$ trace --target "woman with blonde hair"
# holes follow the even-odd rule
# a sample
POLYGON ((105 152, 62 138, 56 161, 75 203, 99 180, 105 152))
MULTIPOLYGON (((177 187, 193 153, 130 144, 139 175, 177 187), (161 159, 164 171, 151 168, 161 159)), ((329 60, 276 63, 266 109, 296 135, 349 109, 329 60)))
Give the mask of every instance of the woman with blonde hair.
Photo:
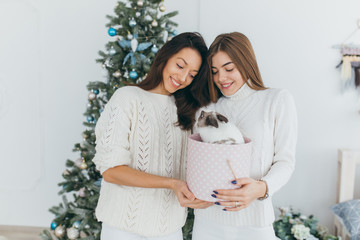
POLYGON ((213 240, 218 239, 233 240, 271 240, 276 239, 272 225, 275 219, 271 196, 286 184, 293 172, 295 164, 295 153, 297 134, 297 118, 295 105, 291 95, 287 90, 266 88, 263 83, 252 46, 248 38, 242 33, 234 32, 218 35, 209 49, 208 63, 211 70, 211 76, 209 80, 209 88, 214 110, 224 115, 239 128, 242 133, 252 141, 253 147, 250 177, 234 179, 231 183, 238 187, 232 190, 214 189, 212 197, 219 199, 214 206, 204 209, 196 209, 193 233, 193 240, 213 240))

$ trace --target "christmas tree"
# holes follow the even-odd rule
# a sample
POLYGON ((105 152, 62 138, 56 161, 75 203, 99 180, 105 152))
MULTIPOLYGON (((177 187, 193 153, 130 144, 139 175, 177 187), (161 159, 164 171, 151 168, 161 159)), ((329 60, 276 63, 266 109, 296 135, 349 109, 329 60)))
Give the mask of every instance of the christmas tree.
POLYGON ((57 184, 62 187, 58 195, 62 195, 63 203, 53 207, 49 211, 56 215, 51 224, 51 231, 44 230, 41 234, 42 239, 84 239, 88 240, 100 239, 101 225, 94 215, 99 195, 100 185, 102 178, 92 161, 95 154, 95 135, 94 131, 96 123, 105 105, 117 89, 128 84, 138 83, 145 77, 159 48, 167 41, 177 34, 174 28, 178 25, 170 19, 178 13, 176 12, 166 13, 166 9, 162 0, 130 0, 118 3, 114 11, 116 16, 106 16, 109 20, 108 26, 108 33, 113 39, 106 44, 106 51, 99 51, 100 58, 97 60, 107 72, 107 81, 90 82, 87 86, 89 91, 87 108, 84 114, 86 118, 84 124, 87 128, 82 134, 83 142, 75 144, 74 151, 79 153, 79 158, 74 161, 67 159, 66 168, 62 175, 65 180, 57 184))

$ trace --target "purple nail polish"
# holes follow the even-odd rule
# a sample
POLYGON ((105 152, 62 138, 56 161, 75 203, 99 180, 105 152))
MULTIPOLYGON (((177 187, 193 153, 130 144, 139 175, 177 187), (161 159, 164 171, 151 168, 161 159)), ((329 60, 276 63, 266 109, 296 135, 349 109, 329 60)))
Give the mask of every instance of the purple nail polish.
POLYGON ((227 209, 222 209, 223 211, 227 211, 227 209))
POLYGON ((214 194, 210 195, 215 198, 216 198, 218 197, 214 194))
POLYGON ((216 194, 218 194, 218 192, 216 190, 212 191, 216 194))
POLYGON ((235 180, 230 183, 234 184, 237 184, 237 181, 235 180))
POLYGON ((216 205, 220 205, 220 202, 215 202, 216 205))

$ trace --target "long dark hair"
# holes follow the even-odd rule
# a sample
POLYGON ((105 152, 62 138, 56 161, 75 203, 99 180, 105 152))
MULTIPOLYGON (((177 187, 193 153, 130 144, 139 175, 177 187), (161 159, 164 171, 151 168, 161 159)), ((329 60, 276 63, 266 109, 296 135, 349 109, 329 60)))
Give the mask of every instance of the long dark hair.
MULTIPOLYGON (((263 83, 256 59, 255 54, 250 41, 244 34, 237 32, 230 33, 221 34, 215 38, 209 49, 208 60, 208 65, 210 70, 213 56, 218 52, 221 51, 225 52, 230 58, 233 62, 240 73, 246 84, 251 88, 255 90, 262 90, 266 89, 263 83)), ((220 90, 215 86, 212 75, 209 78, 209 88, 211 99, 215 103, 222 94, 220 90)))
POLYGON ((199 33, 193 32, 186 32, 176 36, 171 40, 164 44, 158 52, 148 73, 146 78, 141 82, 137 86, 145 90, 150 90, 156 88, 163 80, 163 70, 168 60, 175 54, 184 48, 190 48, 196 50, 201 55, 202 63, 199 71, 189 86, 178 90, 172 94, 175 98, 177 109, 178 120, 177 125, 181 127, 182 129, 187 130, 191 129, 195 121, 195 112, 202 106, 207 105, 210 101, 208 89, 208 83, 207 79, 209 74, 209 69, 207 65, 207 55, 208 49, 203 38, 199 33))

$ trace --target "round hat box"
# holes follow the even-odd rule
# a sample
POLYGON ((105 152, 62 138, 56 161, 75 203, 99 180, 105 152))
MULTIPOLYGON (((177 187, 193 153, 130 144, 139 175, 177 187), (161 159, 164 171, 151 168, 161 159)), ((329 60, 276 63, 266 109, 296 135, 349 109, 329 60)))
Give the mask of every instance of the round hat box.
POLYGON ((199 134, 194 134, 189 137, 187 157, 187 161, 186 180, 189 188, 197 199, 213 202, 221 200, 212 197, 213 191, 217 189, 234 189, 238 187, 231 183, 235 178, 234 173, 237 178, 249 177, 250 173, 252 147, 252 143, 250 139, 244 137, 245 143, 243 144, 235 144, 231 145, 223 144, 215 144, 202 142, 201 138, 199 134))

